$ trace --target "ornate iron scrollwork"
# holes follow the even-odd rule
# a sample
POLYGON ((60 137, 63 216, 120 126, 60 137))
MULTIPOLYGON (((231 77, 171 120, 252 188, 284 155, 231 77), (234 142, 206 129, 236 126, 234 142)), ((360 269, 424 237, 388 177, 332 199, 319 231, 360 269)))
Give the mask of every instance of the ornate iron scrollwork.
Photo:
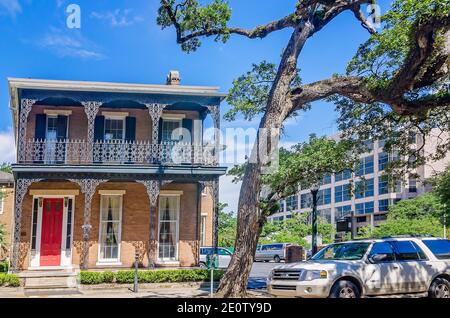
POLYGON ((22 99, 21 102, 20 114, 19 119, 19 128, 18 141, 19 139, 18 159, 19 163, 24 161, 26 156, 25 153, 26 138, 27 126, 27 122, 29 114, 31 111, 32 107, 36 102, 38 100, 32 99, 22 99))
POLYGON ((89 259, 89 244, 90 234, 92 227, 90 220, 91 218, 91 209, 92 199, 96 191, 96 189, 100 184, 109 181, 105 179, 69 179, 70 183, 71 182, 77 183, 80 187, 81 191, 85 197, 84 215, 83 232, 83 239, 82 258, 81 256, 82 264, 82 268, 85 269, 87 268, 89 259))
POLYGON ((18 271, 19 258, 21 234, 22 208, 23 200, 31 184, 36 183, 41 181, 43 179, 17 179, 15 183, 15 201, 14 224, 14 232, 12 253, 11 260, 11 267, 13 271, 18 271))
POLYGON ((159 141, 159 121, 162 115, 163 111, 168 105, 166 104, 161 104, 153 103, 151 104, 146 104, 147 107, 149 111, 150 116, 152 120, 152 143, 156 145, 159 141))

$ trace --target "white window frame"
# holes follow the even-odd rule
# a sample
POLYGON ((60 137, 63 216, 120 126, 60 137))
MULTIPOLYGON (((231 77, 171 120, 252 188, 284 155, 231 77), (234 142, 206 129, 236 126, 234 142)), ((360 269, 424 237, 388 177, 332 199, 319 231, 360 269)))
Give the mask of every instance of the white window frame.
MULTIPOLYGON (((161 133, 161 141, 162 143, 173 142, 177 142, 176 140, 172 140, 172 135, 171 136, 171 141, 165 141, 163 140, 164 130, 164 123, 167 122, 175 122, 179 124, 179 127, 176 129, 181 129, 183 128, 183 124, 182 120, 184 117, 183 118, 171 117, 167 116, 163 116, 162 119, 161 126, 162 124, 161 133)), ((172 129, 172 134, 173 134, 174 129, 173 131, 172 129)), ((180 136, 181 138, 181 135, 180 136)))
MULTIPOLYGON (((110 115, 109 114, 107 115, 103 113, 103 114, 105 117, 105 122, 103 134, 106 139, 106 121, 109 120, 121 121, 123 122, 122 135, 122 140, 120 141, 124 141, 126 137, 126 117, 124 114, 110 115)), ((109 141, 116 141, 120 139, 113 139, 111 140, 106 140, 109 141)))
POLYGON ((62 223, 61 254, 61 262, 59 267, 72 268, 73 244, 75 205, 76 204, 75 195, 33 195, 32 202, 30 233, 30 250, 32 245, 33 215, 35 198, 38 202, 38 203, 36 234, 36 250, 31 251, 29 265, 30 269, 37 268, 42 268, 40 265, 41 236, 42 230, 43 204, 39 207, 39 201, 46 199, 71 199, 72 201, 71 240, 71 245, 69 250, 66 249, 67 225, 68 207, 65 206, 63 200, 63 218, 62 223))
POLYGON ((177 193, 169 194, 171 193, 165 193, 160 195, 158 205, 158 222, 157 227, 158 225, 157 238, 157 263, 164 264, 179 264, 179 233, 180 225, 179 227, 180 221, 181 199, 181 195, 177 193), (177 200, 176 201, 177 214, 176 231, 175 260, 162 259, 159 257, 160 239, 160 233, 161 211, 161 202, 163 201, 160 199, 165 197, 169 197, 173 198, 174 196, 177 200))
POLYGON ((108 193, 104 192, 105 193, 100 193, 100 199, 99 222, 99 227, 98 248, 97 261, 96 266, 113 265, 118 265, 118 266, 122 265, 121 260, 122 227, 123 213, 123 194, 115 192, 108 193), (100 254, 102 246, 101 238, 102 236, 102 221, 103 201, 103 197, 114 197, 120 197, 119 210, 119 222, 118 245, 118 255, 117 259, 101 259, 101 254, 100 254))

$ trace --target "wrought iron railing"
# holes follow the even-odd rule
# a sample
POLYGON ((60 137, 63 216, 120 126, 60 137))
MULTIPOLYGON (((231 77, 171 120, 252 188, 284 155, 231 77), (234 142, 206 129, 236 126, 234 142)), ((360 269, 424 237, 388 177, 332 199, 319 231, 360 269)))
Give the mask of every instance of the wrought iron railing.
POLYGON ((116 165, 122 164, 145 165, 194 165, 213 166, 217 165, 217 154, 215 146, 196 145, 185 143, 171 143, 155 144, 145 141, 101 141, 90 144, 83 140, 37 140, 33 139, 26 142, 24 159, 19 163, 25 163, 71 165, 93 164, 116 165))

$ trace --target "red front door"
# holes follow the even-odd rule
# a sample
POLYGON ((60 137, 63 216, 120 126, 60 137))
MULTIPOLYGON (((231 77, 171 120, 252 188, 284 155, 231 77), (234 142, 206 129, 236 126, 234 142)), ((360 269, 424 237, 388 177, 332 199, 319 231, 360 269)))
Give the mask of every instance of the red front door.
POLYGON ((59 266, 61 259, 62 226, 63 218, 63 199, 43 199, 43 211, 42 222, 41 239, 40 262, 40 266, 59 266))

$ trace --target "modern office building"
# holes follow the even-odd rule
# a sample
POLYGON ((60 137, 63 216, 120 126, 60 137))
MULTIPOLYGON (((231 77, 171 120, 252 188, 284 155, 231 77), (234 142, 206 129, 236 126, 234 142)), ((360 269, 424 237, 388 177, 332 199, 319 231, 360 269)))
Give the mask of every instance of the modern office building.
MULTIPOLYGON (((383 148, 385 141, 371 141, 366 143, 368 151, 360 156, 360 162, 354 171, 347 170, 337 174, 325 176, 322 181, 318 196, 318 211, 321 217, 329 223, 334 224, 354 213, 357 230, 358 228, 369 225, 376 226, 386 220, 389 206, 401 200, 415 197, 431 190, 431 186, 425 181, 437 173, 443 171, 450 160, 450 156, 431 165, 425 165, 416 169, 415 173, 416 177, 406 176, 404 182, 398 181, 395 185, 389 184, 385 171, 389 161, 394 159, 392 154, 386 153, 383 148)), ((299 189, 299 193, 281 202, 281 210, 269 218, 270 221, 282 221, 291 217, 295 213, 311 212, 311 189, 299 189)), ((433 138, 428 138, 422 150, 427 154, 434 150, 433 138)), ((411 135, 411 145, 423 146, 423 138, 419 135, 411 135)))

